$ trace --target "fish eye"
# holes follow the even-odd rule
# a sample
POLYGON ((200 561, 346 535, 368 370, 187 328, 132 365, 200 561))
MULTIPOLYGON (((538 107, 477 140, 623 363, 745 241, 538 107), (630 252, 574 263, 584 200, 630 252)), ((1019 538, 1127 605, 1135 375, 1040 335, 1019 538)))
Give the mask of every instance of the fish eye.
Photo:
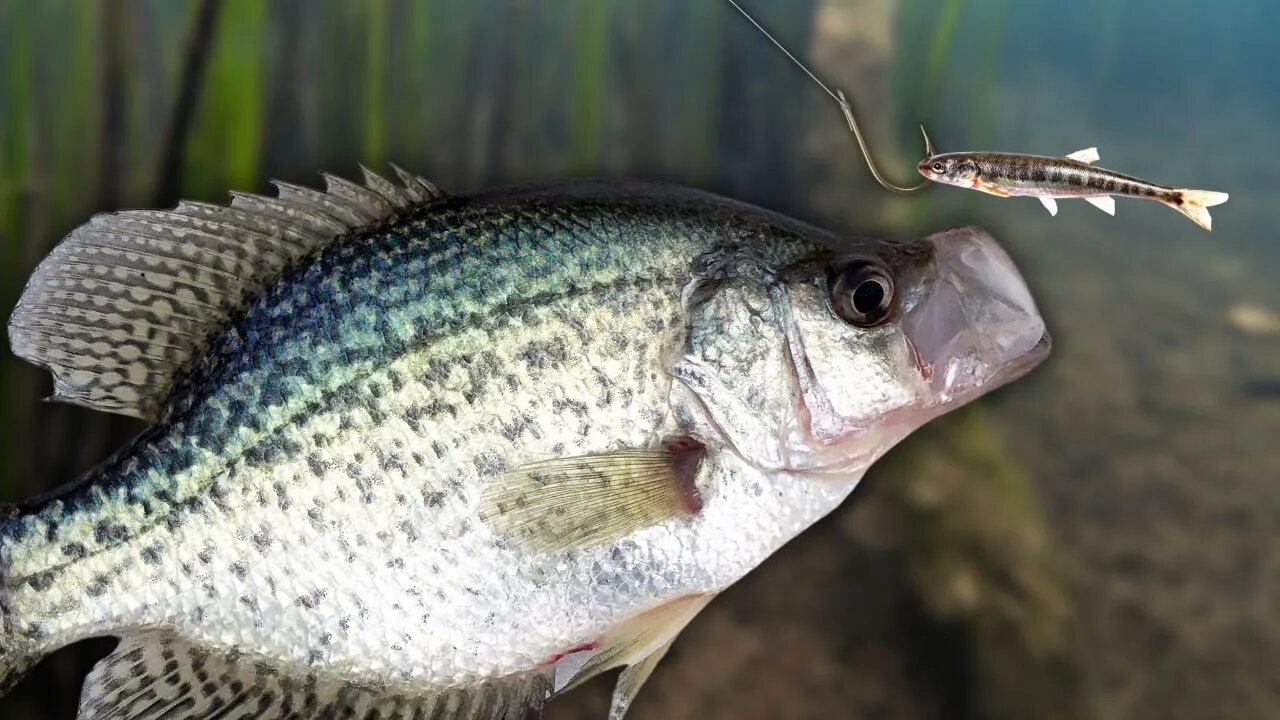
POLYGON ((941 162, 934 162, 932 166, 933 171, 937 173, 942 173, 945 169, 945 165, 941 162))
POLYGON ((887 270, 876 264, 863 261, 853 263, 836 272, 829 282, 829 302, 834 313, 843 320, 857 327, 868 328, 882 324, 890 318, 894 304, 894 283, 887 270))

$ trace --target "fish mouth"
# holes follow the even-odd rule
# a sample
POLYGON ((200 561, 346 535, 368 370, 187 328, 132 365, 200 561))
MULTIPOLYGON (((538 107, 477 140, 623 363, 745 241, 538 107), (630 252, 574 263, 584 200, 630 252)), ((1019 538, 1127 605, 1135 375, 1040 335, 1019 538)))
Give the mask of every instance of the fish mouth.
POLYGON ((1052 347, 1051 338, 1026 285, 1010 258, 989 234, 977 228, 967 227, 940 232, 929 239, 934 246, 937 276, 927 296, 904 315, 903 326, 917 369, 931 391, 931 406, 948 407, 965 402, 1023 376, 1046 359, 1052 347))

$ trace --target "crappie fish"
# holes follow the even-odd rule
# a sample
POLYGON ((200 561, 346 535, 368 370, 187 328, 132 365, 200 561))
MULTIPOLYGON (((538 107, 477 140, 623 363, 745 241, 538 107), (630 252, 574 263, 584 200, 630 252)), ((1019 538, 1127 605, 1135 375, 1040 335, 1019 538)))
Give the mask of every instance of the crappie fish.
POLYGON ((1052 157, 1009 153, 967 152, 935 154, 919 162, 918 171, 925 177, 936 182, 978 190, 1001 197, 1020 196, 1036 197, 1053 216, 1057 213, 1056 199, 1081 198, 1110 215, 1115 215, 1114 195, 1155 200, 1178 211, 1206 230, 1212 230, 1212 218, 1207 208, 1226 203, 1230 195, 1221 192, 1176 188, 1157 184, 1091 165, 1101 158, 1096 148, 1086 148, 1062 157, 1052 157))
POLYGON ((1029 371, 1049 350, 1044 324, 1012 261, 982 230, 959 227, 913 243, 842 237, 763 210, 699 191, 643 182, 589 181, 488 190, 453 196, 398 169, 402 185, 367 171, 365 186, 329 176, 326 192, 279 183, 279 198, 237 194, 229 207, 184 202, 172 211, 137 210, 97 216, 56 247, 32 277, 8 326, 14 353, 52 370, 56 399, 146 419, 150 428, 77 484, 9 511, 0 527, 0 676, 8 687, 37 659, 81 637, 119 635, 121 644, 86 678, 79 718, 516 718, 554 694, 611 668, 622 667, 610 715, 618 719, 683 626, 716 595, 845 499, 873 461, 919 425, 1029 371))

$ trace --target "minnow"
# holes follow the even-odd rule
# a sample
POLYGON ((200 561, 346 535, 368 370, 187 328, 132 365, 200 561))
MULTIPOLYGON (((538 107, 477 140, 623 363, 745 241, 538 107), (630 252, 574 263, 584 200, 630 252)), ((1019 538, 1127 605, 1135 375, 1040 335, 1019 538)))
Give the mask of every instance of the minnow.
POLYGON ((1175 209, 1206 230, 1212 230, 1212 220, 1208 208, 1228 202, 1229 194, 1221 192, 1170 187, 1093 166, 1100 157, 1096 148, 1090 147, 1061 157, 989 152, 966 152, 935 154, 920 161, 917 168, 921 175, 935 182, 977 190, 1000 197, 1023 196, 1038 198, 1052 216, 1057 214, 1057 199, 1082 199, 1110 215, 1115 215, 1114 195, 1154 200, 1175 209))
POLYGON ((148 429, 76 485, 0 513, 0 688, 44 656, 85 637, 118 636, 119 646, 88 675, 80 703, 80 720, 184 718, 513 718, 599 673, 621 667, 609 716, 620 717, 680 631, 713 598, 846 499, 871 464, 916 427, 1030 371, 1050 349, 1044 323, 1016 267, 989 234, 964 227, 912 242, 841 236, 746 204, 691 189, 644 182, 586 180, 451 194, 399 170, 399 184, 368 171, 363 185, 328 175, 325 191, 278 182, 276 197, 236 194, 230 206, 185 202, 171 210, 133 210, 97 216, 71 233, 35 270, 8 324, 14 353, 52 371, 55 399, 143 419, 148 429))

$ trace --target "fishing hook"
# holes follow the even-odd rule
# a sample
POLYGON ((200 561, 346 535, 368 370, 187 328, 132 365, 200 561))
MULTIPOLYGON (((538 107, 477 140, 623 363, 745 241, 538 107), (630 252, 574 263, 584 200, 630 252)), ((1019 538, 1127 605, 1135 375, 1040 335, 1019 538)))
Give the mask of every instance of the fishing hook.
MULTIPOLYGON (((926 178, 916 186, 904 187, 893 184, 883 177, 873 159, 866 142, 855 119, 851 105, 845 96, 842 90, 836 90, 836 97, 850 129, 856 140, 869 169, 876 182, 886 189, 901 195, 908 195, 924 189, 931 184, 933 180, 926 178)), ((924 127, 920 126, 925 145, 925 157, 932 157, 936 152, 924 127)))
MULTIPOLYGON (((855 119, 851 105, 842 91, 833 91, 776 39, 734 0, 727 1, 812 80, 838 103, 874 179, 885 189, 898 194, 906 195, 920 191, 932 184, 932 180, 926 178, 916 186, 906 187, 895 185, 884 178, 873 159, 866 142, 855 119)), ((925 142, 926 156, 933 156, 935 152, 929 137, 921 124, 921 131, 925 142)))

